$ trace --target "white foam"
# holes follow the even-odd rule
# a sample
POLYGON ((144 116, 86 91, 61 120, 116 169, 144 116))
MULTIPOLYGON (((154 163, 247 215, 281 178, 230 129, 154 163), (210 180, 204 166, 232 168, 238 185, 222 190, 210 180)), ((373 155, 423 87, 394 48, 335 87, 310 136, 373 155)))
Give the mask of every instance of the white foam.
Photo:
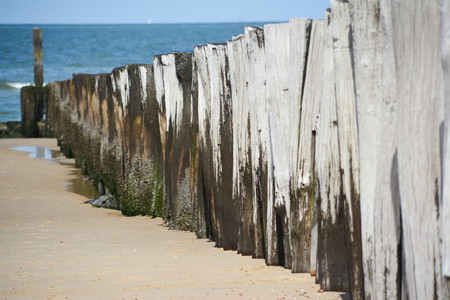
POLYGON ((14 82, 8 82, 6 83, 9 87, 19 90, 24 87, 27 86, 32 85, 32 83, 28 83, 14 82))

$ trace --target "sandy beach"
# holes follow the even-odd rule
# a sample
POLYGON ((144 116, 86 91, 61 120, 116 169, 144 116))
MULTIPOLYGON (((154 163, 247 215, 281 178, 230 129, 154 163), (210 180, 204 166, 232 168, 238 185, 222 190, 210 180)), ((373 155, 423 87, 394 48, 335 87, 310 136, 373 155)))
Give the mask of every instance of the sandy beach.
POLYGON ((267 267, 263 260, 240 256, 234 251, 225 251, 214 247, 214 243, 197 239, 193 233, 169 230, 162 224, 162 220, 145 217, 125 217, 118 211, 96 208, 84 203, 88 198, 68 191, 68 184, 76 175, 72 166, 42 159, 29 157, 29 153, 9 148, 23 146, 43 146, 56 149, 56 139, 0 139, 0 299, 308 299, 337 299, 341 293, 319 293, 319 285, 314 284, 315 278, 307 274, 293 274, 281 267, 267 267))

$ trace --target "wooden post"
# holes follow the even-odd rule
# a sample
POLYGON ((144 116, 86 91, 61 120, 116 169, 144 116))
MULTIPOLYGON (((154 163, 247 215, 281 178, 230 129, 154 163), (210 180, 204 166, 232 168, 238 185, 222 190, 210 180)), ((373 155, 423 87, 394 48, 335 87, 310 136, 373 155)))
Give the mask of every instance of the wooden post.
POLYGON ((33 31, 34 64, 34 70, 35 86, 28 86, 21 89, 21 99, 22 121, 23 133, 25 137, 37 137, 41 135, 37 122, 42 120, 44 113, 44 104, 46 96, 45 90, 43 88, 43 65, 42 36, 42 28, 34 28, 33 31))
POLYGON ((33 38, 34 60, 34 77, 35 85, 39 87, 43 87, 43 60, 42 39, 42 29, 40 28, 33 28, 33 38))
MULTIPOLYGON (((443 212, 442 239, 443 239, 442 248, 442 257, 443 275, 446 279, 448 293, 450 293, 450 86, 447 84, 444 85, 444 122, 445 120, 443 143, 445 148, 444 157, 442 161, 443 177, 442 184, 443 192, 443 204, 442 208, 443 212)), ((444 82, 449 82, 450 78, 450 19, 443 17, 441 27, 443 38, 441 42, 443 68, 444 74, 444 82)), ((450 16, 450 2, 448 1, 443 4, 442 15, 450 16)))
POLYGON ((447 85, 442 76, 441 39, 441 22, 448 17, 442 14, 442 1, 405 1, 400 5, 391 5, 392 33, 392 44, 395 68, 395 98, 397 102, 398 132, 398 178, 401 214, 402 238, 402 279, 405 293, 401 298, 414 299, 449 299, 443 283, 442 272, 442 255, 440 249, 443 238, 443 232, 442 198, 440 190, 441 161, 443 152, 444 104, 442 84, 447 85))
POLYGON ((290 269, 292 265, 291 254, 291 236, 289 232, 290 224, 290 193, 289 186, 290 182, 289 173, 292 144, 298 144, 291 139, 291 130, 287 130, 291 125, 290 121, 291 103, 289 96, 289 23, 280 23, 278 24, 265 24, 264 29, 264 38, 266 61, 266 92, 268 129, 269 134, 268 139, 268 179, 268 202, 267 207, 268 217, 273 223, 267 222, 267 231, 275 234, 279 239, 273 239, 268 252, 267 262, 271 265, 279 265, 290 269))

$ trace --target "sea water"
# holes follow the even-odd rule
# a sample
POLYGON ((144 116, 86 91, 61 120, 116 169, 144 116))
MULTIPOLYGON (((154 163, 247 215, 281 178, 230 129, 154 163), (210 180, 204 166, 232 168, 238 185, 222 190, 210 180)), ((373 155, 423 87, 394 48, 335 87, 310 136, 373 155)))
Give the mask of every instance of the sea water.
POLYGON ((263 26, 263 23, 228 23, 224 24, 166 24, 132 25, 0 25, 0 122, 15 121, 20 121, 21 117, 20 106, 20 88, 34 82, 34 70, 32 36, 32 28, 37 27, 42 27, 43 45, 44 83, 70 79, 74 73, 98 74, 111 72, 114 68, 133 63, 152 64, 154 55, 168 53, 176 51, 192 52, 195 45, 204 45, 208 43, 223 43, 235 36, 244 32, 245 26, 263 26))

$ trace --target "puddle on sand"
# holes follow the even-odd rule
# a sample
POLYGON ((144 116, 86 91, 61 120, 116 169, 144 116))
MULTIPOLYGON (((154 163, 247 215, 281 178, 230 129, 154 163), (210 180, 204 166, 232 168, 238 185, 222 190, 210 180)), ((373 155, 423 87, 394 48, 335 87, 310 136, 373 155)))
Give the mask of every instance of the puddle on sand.
POLYGON ((29 156, 35 158, 39 158, 49 160, 54 160, 63 155, 60 153, 62 152, 45 147, 39 146, 25 146, 23 147, 14 147, 10 149, 27 152, 30 152, 29 156))
POLYGON ((60 164, 69 166, 71 168, 70 173, 74 178, 69 180, 66 186, 66 190, 73 193, 86 197, 90 200, 98 198, 98 193, 95 189, 91 180, 86 176, 82 174, 82 170, 75 167, 74 163, 69 163, 60 151, 45 147, 37 146, 32 146, 28 147, 14 147, 10 149, 19 151, 30 152, 29 156, 34 158, 38 158, 60 163, 60 164))
POLYGON ((88 178, 87 176, 82 174, 82 170, 78 168, 75 168, 74 164, 70 164, 66 163, 66 164, 71 166, 70 175, 74 175, 74 178, 70 180, 66 186, 67 191, 81 195, 91 200, 95 199, 99 197, 99 195, 93 185, 93 181, 88 178))

